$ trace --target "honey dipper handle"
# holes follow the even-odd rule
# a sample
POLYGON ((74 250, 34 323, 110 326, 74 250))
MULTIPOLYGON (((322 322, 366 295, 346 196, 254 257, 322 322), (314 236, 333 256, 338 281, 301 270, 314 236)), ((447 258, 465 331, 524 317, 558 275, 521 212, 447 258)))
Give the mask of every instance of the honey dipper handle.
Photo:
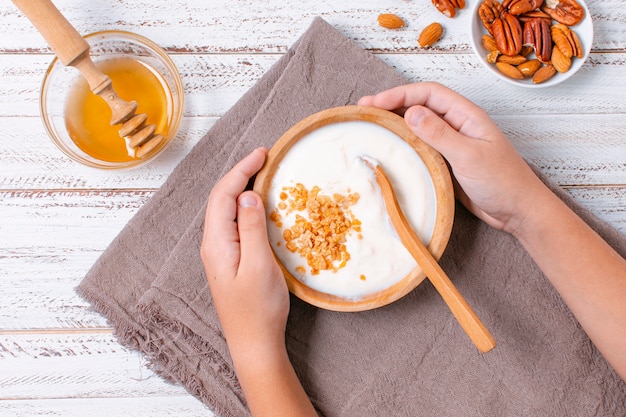
POLYGON ((15 5, 19 8, 41 34, 63 64, 69 66, 80 56, 89 51, 89 45, 64 16, 60 12, 50 0, 12 0, 15 5))
POLYGON ((50 0, 11 0, 19 8, 41 34, 63 64, 67 66, 73 66, 80 70, 94 92, 104 87, 109 81, 107 76, 97 69, 89 57, 90 46, 80 34, 62 14, 50 0))
POLYGON ((481 352, 487 352, 496 346, 495 340, 457 289, 435 259, 410 226, 399 206, 394 192, 388 179, 382 168, 378 165, 374 169, 377 182, 381 190, 389 217, 403 244, 414 258, 442 297, 457 320, 468 336, 481 352))

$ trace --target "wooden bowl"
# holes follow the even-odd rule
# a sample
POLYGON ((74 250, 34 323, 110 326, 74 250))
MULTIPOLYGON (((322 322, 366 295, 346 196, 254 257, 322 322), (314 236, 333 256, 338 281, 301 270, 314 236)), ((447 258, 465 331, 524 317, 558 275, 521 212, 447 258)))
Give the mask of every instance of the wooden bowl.
MULTIPOLYGON (((359 106, 346 106, 328 109, 307 117, 289 129, 275 144, 270 150, 266 163, 256 177, 253 190, 259 193, 266 205, 268 216, 272 208, 268 207, 267 200, 272 184, 272 179, 283 159, 294 144, 311 132, 330 124, 354 121, 362 121, 374 123, 387 129, 397 135, 412 147, 425 164, 433 184, 436 207, 433 232, 428 247, 436 259, 440 258, 446 248, 451 232, 454 215, 454 193, 450 174, 447 165, 440 154, 416 136, 406 125, 403 118, 394 113, 373 107, 359 106)), ((383 306, 397 300, 410 292, 424 280, 425 275, 418 265, 401 280, 380 291, 365 295, 357 299, 328 294, 311 288, 292 275, 283 264, 280 258, 276 256, 285 276, 289 291, 304 301, 321 308, 337 311, 363 311, 383 306)))

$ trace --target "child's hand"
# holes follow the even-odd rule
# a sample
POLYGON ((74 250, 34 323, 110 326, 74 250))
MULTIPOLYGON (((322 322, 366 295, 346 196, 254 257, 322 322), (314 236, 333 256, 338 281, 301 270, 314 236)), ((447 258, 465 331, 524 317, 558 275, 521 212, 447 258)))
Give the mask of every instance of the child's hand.
POLYGON ((406 122, 416 135, 439 151, 450 164, 456 183, 457 198, 476 215, 494 227, 513 233, 521 226, 533 201, 547 190, 496 125, 482 109, 464 97, 437 83, 418 83, 398 87, 375 95, 361 98, 358 104, 378 107, 403 113, 406 122))
POLYGON ((251 177, 262 167, 267 153, 267 149, 257 149, 241 161, 215 185, 209 197, 205 220, 201 254, 214 304, 231 354, 237 375, 252 415, 257 416, 273 416, 277 415, 311 417, 317 414, 297 377, 288 357, 285 342, 285 333, 290 301, 287 286, 282 272, 274 257, 268 241, 265 210, 260 196, 252 191, 243 191, 251 177))
POLYGON ((201 255, 214 303, 232 355, 261 354, 263 349, 284 349, 284 336, 289 308, 288 290, 282 273, 273 255, 268 242, 265 211, 260 196, 252 191, 244 191, 249 180, 262 166, 268 151, 264 149, 257 149, 239 163, 215 185, 208 200, 201 251, 201 255))

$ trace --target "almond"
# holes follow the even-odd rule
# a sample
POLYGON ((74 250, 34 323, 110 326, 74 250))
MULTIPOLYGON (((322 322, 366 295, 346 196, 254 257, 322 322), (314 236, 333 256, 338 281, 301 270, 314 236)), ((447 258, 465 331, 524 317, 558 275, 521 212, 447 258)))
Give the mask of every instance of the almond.
POLYGON ((542 67, 538 70, 535 73, 533 77, 533 83, 538 84, 546 81, 556 74, 556 70, 553 65, 549 64, 542 67))
POLYGON ((443 28, 441 24, 437 22, 434 22, 424 28, 419 36, 418 41, 419 45, 424 48, 425 47, 429 47, 439 40, 443 32, 443 28))
POLYGON ((382 27, 389 29, 398 29, 404 27, 405 23, 403 19, 396 15, 389 13, 384 14, 380 14, 378 17, 378 24, 382 27))
POLYGON ((533 76, 538 69, 542 66, 541 62, 537 59, 533 59, 525 62, 517 66, 517 69, 523 74, 525 78, 529 78, 533 76))
POLYGON ((509 77, 515 79, 524 79, 524 77, 522 73, 519 69, 512 65, 504 62, 496 62, 496 66, 500 72, 509 77))
POLYGON ((571 66, 571 58, 565 56, 558 47, 552 49, 551 62, 554 67, 558 72, 563 73, 568 71, 571 66))

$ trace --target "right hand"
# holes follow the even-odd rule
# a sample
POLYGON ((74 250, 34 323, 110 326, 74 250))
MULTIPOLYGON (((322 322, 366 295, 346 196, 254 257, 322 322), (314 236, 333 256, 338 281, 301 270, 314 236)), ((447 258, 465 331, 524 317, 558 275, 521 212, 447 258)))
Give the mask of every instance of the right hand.
POLYGON ((358 103, 403 113, 406 123, 416 135, 441 153, 451 166, 458 198, 470 211, 493 227, 515 234, 520 227, 537 198, 548 190, 530 168, 486 112, 461 95, 437 83, 425 82, 401 86, 374 95, 361 98, 358 103))

